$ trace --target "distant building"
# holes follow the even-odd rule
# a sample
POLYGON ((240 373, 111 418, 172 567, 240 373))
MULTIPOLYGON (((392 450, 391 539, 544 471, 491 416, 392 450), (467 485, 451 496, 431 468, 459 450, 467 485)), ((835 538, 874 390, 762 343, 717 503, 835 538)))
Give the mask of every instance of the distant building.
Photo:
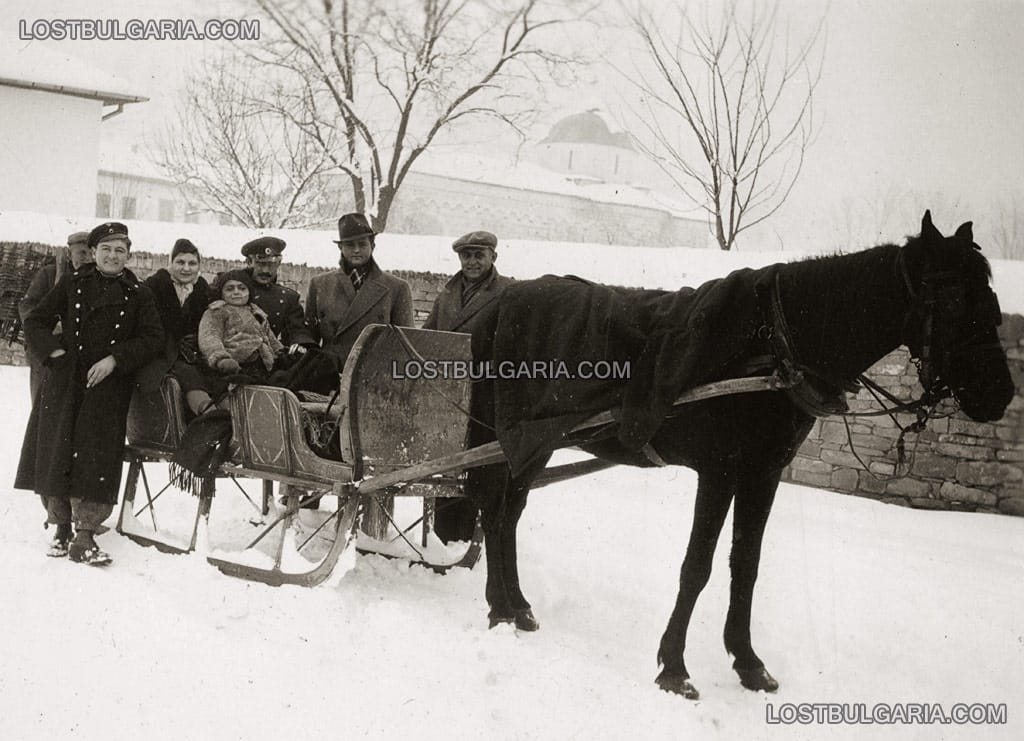
MULTIPOLYGON (((625 133, 613 134, 595 112, 572 115, 556 123, 548 134, 521 162, 436 147, 424 153, 407 176, 393 203, 386 230, 400 234, 455 235, 482 228, 495 232, 503 240, 522 239, 628 245, 708 247, 711 239, 705 222, 682 214, 681 204, 641 183, 645 163, 625 133)), ((231 217, 198 208, 185 190, 166 180, 137 147, 102 151, 96 189, 96 217, 231 225, 231 217)), ((343 211, 353 208, 346 178, 339 176, 336 185, 343 211)), ((332 226, 338 214, 323 214, 325 226, 332 226)))
POLYGON ((683 213, 683 205, 651 187, 653 165, 640 155, 627 132, 612 132, 596 110, 569 115, 557 121, 543 140, 527 149, 523 161, 512 164, 484 156, 428 151, 420 159, 395 198, 387 229, 401 233, 455 234, 484 227, 506 238, 630 245, 707 247, 712 245, 706 222, 683 213))
POLYGON ((0 170, 5 174, 0 180, 0 210, 85 215, 94 213, 101 128, 103 121, 121 112, 126 104, 142 102, 148 99, 128 90, 124 82, 65 54, 36 43, 15 48, 8 42, 0 52, 0 106, 4 122, 0 130, 0 170))
POLYGON ((602 117, 594 110, 570 115, 555 123, 546 137, 529 151, 528 159, 546 168, 561 173, 579 183, 596 182, 631 183, 641 179, 639 170, 640 158, 629 135, 624 132, 612 132, 602 117))
POLYGON ((95 216, 104 219, 136 219, 154 221, 232 225, 237 222, 228 214, 218 214, 198 205, 198 198, 190 198, 188 190, 165 178, 159 170, 140 149, 138 144, 126 147, 110 146, 102 148, 99 159, 100 168, 96 177, 95 216))

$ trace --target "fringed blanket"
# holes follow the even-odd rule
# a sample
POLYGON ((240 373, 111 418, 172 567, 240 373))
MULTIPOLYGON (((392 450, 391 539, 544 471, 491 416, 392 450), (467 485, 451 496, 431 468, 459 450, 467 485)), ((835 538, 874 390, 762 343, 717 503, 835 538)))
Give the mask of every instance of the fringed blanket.
POLYGON ((497 438, 516 475, 541 452, 550 449, 575 425, 597 412, 620 409, 618 439, 629 450, 639 450, 652 438, 682 391, 719 378, 726 366, 744 355, 763 320, 754 289, 770 284, 775 267, 758 270, 743 269, 699 286, 676 291, 628 290, 594 284, 575 277, 545 276, 537 280, 514 283, 502 296, 494 321, 473 334, 474 356, 489 363, 495 386, 495 414, 497 438), (628 365, 628 378, 608 378, 613 364, 628 365))

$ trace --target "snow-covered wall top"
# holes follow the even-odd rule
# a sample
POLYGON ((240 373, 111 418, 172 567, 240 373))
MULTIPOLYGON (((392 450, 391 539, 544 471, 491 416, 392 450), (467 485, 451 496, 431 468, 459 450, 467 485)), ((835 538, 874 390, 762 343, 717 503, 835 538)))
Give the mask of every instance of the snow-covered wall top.
MULTIPOLYGON (((603 283, 669 289, 696 285, 742 267, 760 267, 777 262, 786 262, 806 257, 808 253, 782 252, 725 252, 709 249, 625 247, 591 244, 511 240, 499 242, 498 269, 504 274, 523 280, 546 274, 574 274, 603 283)), ((127 221, 134 248, 156 253, 169 252, 176 238, 189 237, 205 256, 240 260, 240 245, 260 235, 271 234, 285 239, 288 245, 284 257, 287 262, 329 268, 338 262, 335 231, 268 230, 165 222, 127 221)), ((423 236, 380 234, 375 255, 382 268, 454 274, 459 268, 457 257, 450 247, 453 236, 423 236)), ((0 241, 31 241, 54 245, 63 245, 68 233, 88 229, 101 222, 95 217, 78 218, 19 212, 0 212, 0 241)), ((1024 261, 992 260, 994 283, 1004 313, 1024 314, 1024 261)))

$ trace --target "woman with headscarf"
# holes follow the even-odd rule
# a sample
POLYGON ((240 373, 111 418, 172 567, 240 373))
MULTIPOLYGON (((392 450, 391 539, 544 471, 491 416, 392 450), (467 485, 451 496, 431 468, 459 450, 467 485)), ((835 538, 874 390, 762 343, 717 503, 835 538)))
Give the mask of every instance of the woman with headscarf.
POLYGON ((145 280, 153 294, 166 336, 166 344, 163 355, 140 375, 138 385, 143 393, 152 393, 157 391, 164 376, 169 373, 177 379, 185 395, 186 402, 193 413, 198 413, 210 399, 203 389, 203 378, 195 366, 198 351, 196 337, 200 321, 211 300, 209 284, 200 274, 201 256, 196 246, 189 239, 181 238, 173 246, 167 268, 162 268, 145 280))

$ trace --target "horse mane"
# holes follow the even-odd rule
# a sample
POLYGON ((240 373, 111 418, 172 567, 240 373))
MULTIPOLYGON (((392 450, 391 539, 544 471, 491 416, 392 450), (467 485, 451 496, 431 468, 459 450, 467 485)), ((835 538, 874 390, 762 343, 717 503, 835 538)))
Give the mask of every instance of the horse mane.
POLYGON ((822 290, 826 286, 841 291, 843 304, 869 299, 870 295, 877 292, 879 281, 885 271, 891 275, 893 262, 900 247, 893 244, 885 244, 854 252, 810 256, 781 265, 780 271, 783 281, 799 303, 806 306, 816 306, 836 300, 839 296, 830 296, 822 290))
POLYGON ((941 266, 947 269, 953 269, 988 283, 992 276, 990 263, 977 245, 950 237, 935 245, 926 245, 921 235, 909 236, 903 246, 887 243, 849 253, 839 252, 822 255, 811 256, 783 265, 784 272, 798 273, 812 291, 823 285, 834 285, 835 276, 840 276, 843 280, 857 283, 870 282, 874 271, 885 266, 890 256, 894 258, 897 251, 902 250, 907 257, 908 263, 919 275, 922 267, 921 255, 927 255, 933 261, 932 268, 941 266))

